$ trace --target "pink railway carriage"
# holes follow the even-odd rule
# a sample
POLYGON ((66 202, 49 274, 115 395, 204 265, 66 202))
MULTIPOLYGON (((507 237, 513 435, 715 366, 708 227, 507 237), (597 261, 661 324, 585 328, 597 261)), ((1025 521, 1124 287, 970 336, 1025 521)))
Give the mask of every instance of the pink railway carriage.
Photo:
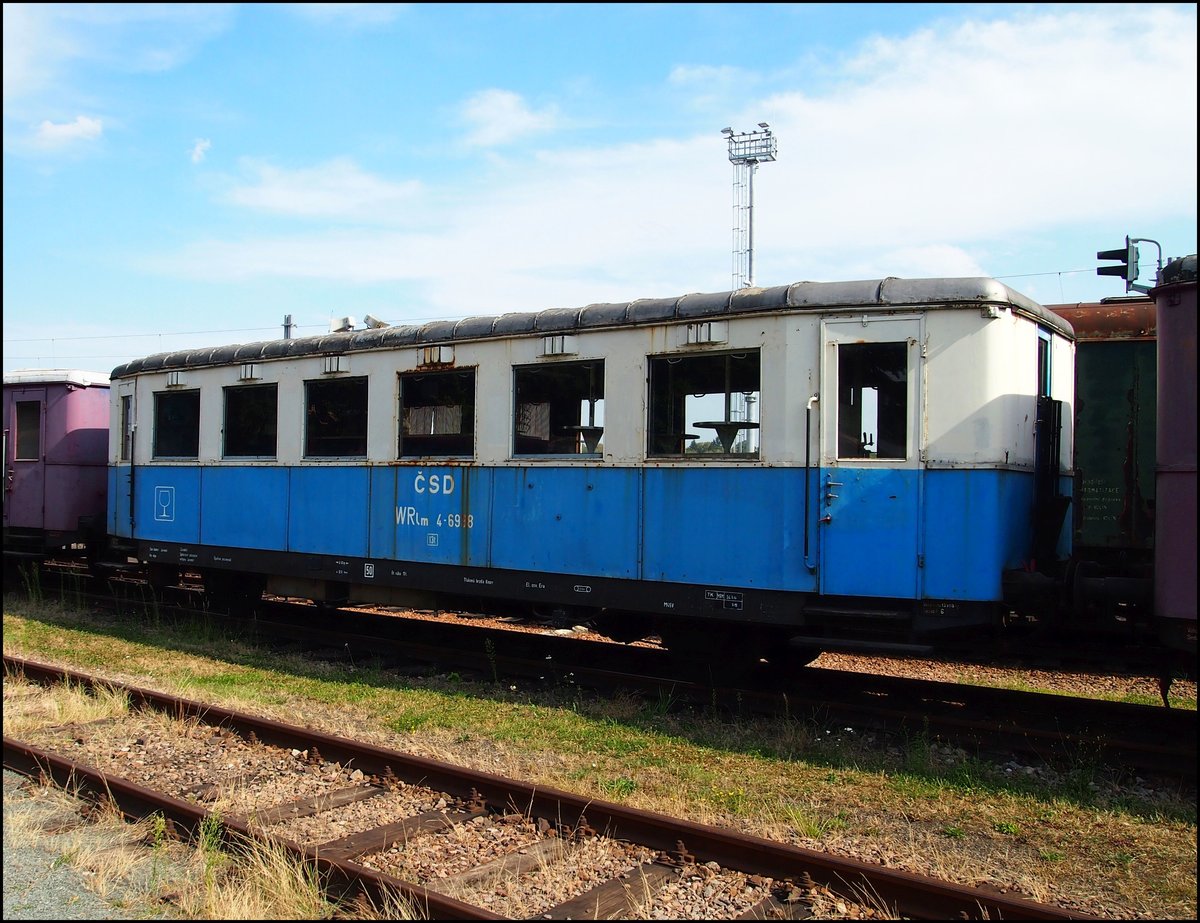
POLYGON ((3 528, 5 557, 41 558, 52 554, 79 553, 97 549, 105 537, 106 475, 109 410, 109 379, 108 374, 68 369, 34 369, 5 372, 3 380, 4 426, 4 463, 3 528))

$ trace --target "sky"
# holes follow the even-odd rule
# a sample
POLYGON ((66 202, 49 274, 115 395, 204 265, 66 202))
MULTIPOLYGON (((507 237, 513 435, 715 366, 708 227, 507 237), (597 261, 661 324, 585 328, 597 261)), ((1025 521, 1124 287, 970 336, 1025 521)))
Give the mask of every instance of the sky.
POLYGON ((275 339, 289 314, 296 337, 323 334, 342 316, 401 324, 734 289, 734 172, 722 128, 747 133, 766 121, 777 143, 777 160, 759 165, 753 179, 754 284, 987 275, 1046 305, 1125 295, 1123 279, 1096 275, 1097 253, 1143 237, 1140 283, 1153 285, 1158 260, 1196 253, 1197 8, 1195 4, 97 4, 64 5, 4 3, 3 369, 62 367, 107 372, 129 360, 160 352, 275 339))

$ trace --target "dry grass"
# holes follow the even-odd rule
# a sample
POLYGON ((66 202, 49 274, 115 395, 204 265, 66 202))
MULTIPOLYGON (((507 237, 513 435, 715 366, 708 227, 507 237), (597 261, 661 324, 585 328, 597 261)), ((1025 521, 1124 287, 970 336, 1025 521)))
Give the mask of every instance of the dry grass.
POLYGON ((179 898, 179 908, 190 918, 258 920, 279 919, 326 919, 332 915, 332 908, 325 899, 318 874, 313 866, 300 861, 281 844, 261 840, 239 842, 228 848, 222 848, 202 835, 197 848, 197 857, 203 868, 203 873, 198 879, 194 877, 179 898))
POLYGON ((103 687, 94 694, 77 685, 69 684, 54 687, 49 695, 43 694, 41 689, 19 676, 4 678, 4 725, 6 734, 17 737, 32 730, 49 726, 73 724, 85 724, 95 721, 119 718, 129 712, 129 699, 126 693, 103 687))
POLYGON ((186 883, 190 874, 188 850, 165 837, 160 823, 152 818, 129 824, 110 801, 96 804, 79 799, 75 794, 44 783, 18 790, 6 790, 4 800, 5 842, 15 846, 34 846, 58 855, 58 861, 78 870, 90 890, 114 905, 162 913, 162 900, 186 883))
POLYGON ((388 892, 378 903, 368 895, 364 894, 357 899, 352 907, 346 909, 340 914, 340 918, 368 920, 421 920, 428 919, 428 914, 418 905, 400 893, 388 892))

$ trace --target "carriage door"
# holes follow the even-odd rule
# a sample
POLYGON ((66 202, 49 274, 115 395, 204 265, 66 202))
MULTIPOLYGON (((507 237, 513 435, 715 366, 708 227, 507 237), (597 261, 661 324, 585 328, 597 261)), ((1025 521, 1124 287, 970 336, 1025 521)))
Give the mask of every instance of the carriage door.
POLYGON ((4 428, 4 462, 5 468, 3 514, 4 529, 15 528, 43 529, 44 522, 45 467, 43 461, 43 432, 45 417, 46 390, 42 388, 16 388, 9 386, 6 390, 7 417, 4 428))
POLYGON ((821 532, 821 592, 826 595, 914 598, 920 589, 918 563, 921 435, 921 318, 913 317, 861 317, 823 322, 822 416, 822 460, 816 528, 821 532))
POLYGON ((110 473, 108 506, 109 532, 115 535, 130 538, 134 535, 134 481, 135 477, 134 456, 136 379, 116 383, 116 433, 120 433, 120 442, 116 446, 110 445, 110 473))

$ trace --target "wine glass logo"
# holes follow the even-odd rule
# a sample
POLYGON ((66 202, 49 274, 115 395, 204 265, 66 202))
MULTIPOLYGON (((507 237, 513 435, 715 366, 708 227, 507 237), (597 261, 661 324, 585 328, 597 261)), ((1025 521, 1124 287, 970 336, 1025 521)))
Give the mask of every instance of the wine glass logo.
POLYGON ((157 486, 154 491, 155 503, 155 520, 169 522, 174 521, 174 510, 175 488, 167 486, 157 486))

